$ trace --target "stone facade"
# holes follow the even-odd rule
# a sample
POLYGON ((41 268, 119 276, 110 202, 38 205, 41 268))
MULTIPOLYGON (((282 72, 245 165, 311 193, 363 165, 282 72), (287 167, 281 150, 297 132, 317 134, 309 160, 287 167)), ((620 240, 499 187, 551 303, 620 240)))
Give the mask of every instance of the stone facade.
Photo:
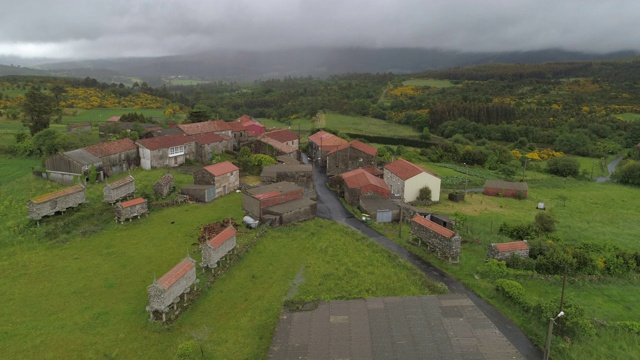
POLYGON ((134 178, 130 174, 128 176, 122 179, 107 185, 103 188, 104 201, 110 203, 114 203, 120 199, 127 197, 135 193, 135 182, 134 178))
POLYGON ((180 193, 188 196, 190 200, 195 201, 207 203, 213 201, 215 198, 215 187, 212 185, 197 185, 186 185, 180 189, 180 193))
POLYGON ((216 198, 223 196, 238 189, 239 187, 239 169, 229 161, 224 162, 207 166, 197 171, 193 174, 194 180, 194 184, 199 185, 211 185, 215 186, 216 198))
POLYGON ((385 169, 384 172, 384 180, 388 185, 391 191, 392 196, 395 198, 402 198, 405 190, 405 182, 401 178, 389 171, 385 169))
POLYGON ((243 210, 255 218, 262 219, 263 209, 268 207, 303 198, 303 189, 295 184, 287 182, 278 182, 280 183, 271 184, 245 190, 243 197, 243 210))
POLYGON ((197 284, 195 261, 188 256, 175 266, 158 280, 154 280, 153 284, 147 287, 149 303, 146 309, 149 312, 152 320, 154 317, 154 312, 158 312, 162 313, 163 321, 166 321, 165 315, 173 305, 174 311, 177 305, 180 300, 180 296, 184 294, 186 300, 186 294, 191 291, 191 286, 197 284))
POLYGON ((317 212, 317 203, 312 200, 302 198, 267 207, 262 209, 262 221, 266 221, 271 220, 270 226, 284 225, 314 218, 317 212))
POLYGON ((499 260, 507 260, 510 256, 515 255, 525 258, 529 258, 529 248, 528 244, 526 240, 521 241, 502 243, 493 243, 489 245, 488 250, 487 258, 491 258, 499 260))
POLYGON ((451 262, 458 262, 461 248, 461 239, 460 235, 449 229, 443 227, 433 222, 418 215, 415 215, 411 222, 411 231, 413 235, 417 237, 420 243, 424 242, 428 250, 436 252, 437 256, 442 259, 445 259, 451 262))
POLYGON ((174 178, 172 174, 168 173, 163 175, 159 181, 154 184, 154 194, 163 198, 169 195, 175 187, 174 182, 174 178))
POLYGON ((34 220, 39 220, 43 217, 53 215, 58 211, 63 212, 67 209, 75 207, 85 202, 86 200, 86 195, 85 188, 80 185, 75 186, 58 191, 46 194, 32 199, 28 201, 29 214, 28 218, 34 220))
POLYGON ((327 176, 332 176, 344 173, 348 171, 367 166, 376 166, 376 154, 368 154, 352 146, 347 146, 326 154, 326 170, 327 176))
POLYGON ((202 255, 202 261, 201 266, 206 267, 213 268, 217 267, 217 263, 225 256, 231 252, 236 246, 236 231, 233 226, 229 226, 221 232, 213 236, 205 243, 201 245, 202 255))
POLYGON ((131 221, 135 217, 139 218, 143 215, 148 215, 148 207, 146 199, 139 197, 131 200, 116 204, 114 212, 116 221, 121 223, 127 220, 131 221))

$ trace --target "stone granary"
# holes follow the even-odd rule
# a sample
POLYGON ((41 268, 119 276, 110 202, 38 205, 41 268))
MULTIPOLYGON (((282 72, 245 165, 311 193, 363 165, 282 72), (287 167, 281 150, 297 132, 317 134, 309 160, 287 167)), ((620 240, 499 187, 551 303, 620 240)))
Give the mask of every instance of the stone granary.
POLYGON ((28 203, 29 214, 28 218, 37 221, 46 216, 54 215, 57 211, 64 212, 66 209, 75 207, 85 202, 86 200, 86 195, 85 188, 79 184, 68 188, 53 192, 30 199, 28 203))
POLYGON ((321 165, 323 167, 326 162, 326 157, 327 153, 334 150, 340 146, 348 143, 348 141, 328 132, 323 131, 319 131, 308 137, 308 141, 310 156, 313 162, 321 165))
POLYGON ((487 180, 484 185, 483 192, 484 195, 495 196, 500 196, 525 199, 528 195, 528 184, 525 182, 511 182, 499 180, 487 180))
POLYGON ((410 162, 401 158, 384 166, 384 180, 389 186, 394 197, 398 197, 407 202, 411 202, 417 200, 421 189, 428 186, 431 191, 431 201, 439 201, 440 196, 441 180, 438 176, 425 170, 410 162))
POLYGON ((390 198, 390 190, 386 183, 381 179, 362 169, 356 169, 340 174, 340 176, 344 182, 343 188, 344 192, 344 198, 346 202, 352 205, 357 205, 361 198, 369 197, 390 198))
POLYGON ((187 159, 192 160, 196 160, 195 141, 193 137, 185 134, 177 134, 152 138, 142 139, 136 143, 139 149, 140 161, 141 167, 146 170, 154 168, 169 167, 175 167, 184 164, 187 159))
POLYGON ((159 181, 155 183, 153 188, 155 196, 158 196, 164 198, 170 194, 173 190, 175 188, 173 175, 170 173, 165 173, 159 181))
POLYGON ((526 240, 520 241, 501 243, 493 243, 489 245, 488 250, 487 258, 491 258, 499 260, 505 260, 514 255, 519 256, 523 258, 529 258, 529 248, 528 244, 526 240))
POLYGON ((220 260, 236 248, 236 231, 233 226, 229 226, 219 233, 211 236, 205 243, 201 245, 202 255, 202 262, 200 265, 203 267, 215 268, 220 260))
POLYGON ((269 220, 272 226, 281 225, 309 219, 315 217, 316 211, 316 202, 308 199, 303 198, 304 190, 295 184, 288 182, 280 182, 244 190, 243 198, 243 210, 251 216, 264 222, 269 220))
POLYGON ((195 260, 188 256, 182 260, 158 280, 154 279, 153 284, 147 287, 149 303, 146 309, 150 314, 150 319, 154 320, 154 312, 158 312, 162 314, 162 321, 166 322, 166 313, 172 309, 175 311, 180 300, 180 296, 184 294, 184 300, 186 300, 187 295, 191 290, 191 285, 196 290, 197 284, 195 260))
POLYGON ((339 146, 326 154, 326 172, 327 176, 332 176, 344 173, 348 171, 367 166, 376 166, 377 154, 377 149, 370 145, 361 142, 357 140, 354 140, 350 142, 339 146))
POLYGON ((141 197, 119 203, 117 203, 114 210, 116 222, 122 223, 126 220, 132 221, 130 220, 135 217, 139 218, 143 215, 148 215, 148 209, 147 200, 141 197))
POLYGON ((425 242, 428 251, 435 251, 438 257, 442 259, 446 259, 451 262, 458 262, 461 248, 461 239, 460 235, 451 230, 437 224, 419 215, 415 215, 411 221, 411 231, 413 235, 417 237, 420 243, 425 242))
POLYGON ((129 196, 135 193, 135 180, 132 175, 128 175, 127 177, 106 185, 103 190, 104 201, 112 204, 121 199, 129 196))
POLYGON ((194 180, 194 184, 199 185, 211 185, 215 186, 215 198, 220 197, 236 190, 239 188, 239 168, 227 160, 223 162, 206 166, 199 170, 193 174, 194 180))

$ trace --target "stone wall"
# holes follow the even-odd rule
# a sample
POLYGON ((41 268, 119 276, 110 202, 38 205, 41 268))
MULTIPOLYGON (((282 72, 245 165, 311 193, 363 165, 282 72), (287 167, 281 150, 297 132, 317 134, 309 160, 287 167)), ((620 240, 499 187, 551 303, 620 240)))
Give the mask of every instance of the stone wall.
POLYGON ((113 203, 120 199, 124 198, 131 194, 135 193, 135 183, 133 180, 117 187, 113 187, 108 184, 103 188, 103 196, 105 202, 113 203))
POLYGON ((280 212, 272 211, 268 208, 263 210, 263 214, 262 222, 272 217, 278 218, 278 221, 274 223, 272 221, 271 226, 284 225, 302 221, 315 218, 317 211, 317 203, 313 202, 312 204, 285 212, 280 212))
POLYGON ((123 152, 109 156, 107 156, 100 158, 102 162, 102 168, 106 175, 110 176, 113 174, 123 172, 140 165, 140 158, 138 149, 136 149, 123 152))
POLYGON ((202 261, 201 266, 205 267, 214 268, 217 266, 218 261, 230 252, 236 247, 236 235, 234 234, 216 249, 215 249, 208 243, 206 243, 201 246, 202 252, 202 261))
POLYGON ((456 233, 452 238, 448 238, 437 233, 411 220, 411 233, 418 238, 420 242, 426 243, 427 249, 435 252, 439 258, 447 260, 451 262, 458 262, 461 248, 461 239, 460 235, 456 233))
POLYGON ((261 215, 260 206, 260 201, 257 199, 248 194, 243 194, 243 210, 253 217, 253 218, 260 219, 261 215))
POLYGON ((216 198, 227 194, 233 192, 239 188, 239 171, 233 171, 228 173, 215 177, 216 198))
POLYGON ((397 176, 385 168, 383 178, 385 182, 390 188, 392 197, 395 196, 399 196, 404 199, 404 190, 405 182, 397 176))
POLYGON ((172 174, 168 173, 164 174, 160 180, 154 184, 154 193, 156 196, 165 197, 172 191, 175 186, 174 183, 174 178, 172 174))
POLYGON ((376 161, 376 157, 367 154, 350 146, 344 149, 336 151, 327 155, 327 164, 326 170, 327 176, 332 176, 344 173, 345 172, 370 165, 375 167, 376 161))
POLYGON ((194 184, 199 185, 215 185, 215 178, 213 174, 204 169, 201 169, 196 171, 193 175, 194 179, 194 184))

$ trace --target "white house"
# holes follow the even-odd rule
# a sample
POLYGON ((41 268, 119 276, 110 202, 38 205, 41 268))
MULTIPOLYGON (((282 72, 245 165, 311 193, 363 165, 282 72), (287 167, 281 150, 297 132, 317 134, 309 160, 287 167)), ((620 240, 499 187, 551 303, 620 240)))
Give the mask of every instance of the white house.
POLYGON ((440 196, 441 180, 438 176, 432 173, 428 172, 414 164, 401 158, 384 166, 384 180, 390 188, 392 196, 400 196, 406 202, 410 202, 414 201, 418 198, 420 189, 427 186, 431 189, 431 201, 439 201, 440 196))

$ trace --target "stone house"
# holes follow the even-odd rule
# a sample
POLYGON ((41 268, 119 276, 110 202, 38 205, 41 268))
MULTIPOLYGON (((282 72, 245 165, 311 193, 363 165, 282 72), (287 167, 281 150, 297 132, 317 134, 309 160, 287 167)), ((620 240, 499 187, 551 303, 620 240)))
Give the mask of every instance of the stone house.
POLYGON ((220 260, 232 251, 233 251, 236 246, 236 231, 233 226, 229 226, 219 233, 214 235, 203 244, 201 245, 202 255, 202 262, 200 265, 203 267, 215 268, 220 260))
POLYGON ((356 140, 350 142, 339 146, 326 154, 326 172, 327 176, 332 176, 344 173, 348 171, 367 166, 373 166, 375 167, 377 159, 377 149, 374 147, 356 140))
POLYGON ((185 124, 178 124, 177 127, 181 129, 184 133, 191 136, 209 133, 214 133, 219 135, 223 135, 229 138, 233 138, 233 134, 229 124, 223 120, 210 120, 208 121, 195 123, 185 124))
POLYGON ((142 139, 137 142, 139 148, 140 162, 142 168, 148 170, 152 168, 175 167, 184 164, 187 159, 196 161, 195 141, 193 137, 182 134, 171 135, 153 138, 142 139))
POLYGON ((333 134, 323 131, 319 131, 308 137, 309 153, 311 160, 318 163, 323 167, 326 163, 326 154, 329 152, 334 150, 340 146, 348 143, 349 142, 333 134))
POLYGON ((91 168, 102 169, 102 161, 97 157, 84 149, 77 149, 61 153, 55 154, 45 160, 45 167, 48 179, 66 185, 73 185, 75 177, 83 177, 88 174, 91 168))
POLYGON ((417 200, 421 189, 427 185, 431 191, 431 201, 439 201, 440 197, 441 179, 436 175, 423 169, 412 163, 401 158, 384 166, 384 180, 389 186, 394 197, 399 197, 406 202, 411 202, 417 200))
POLYGON ((446 259, 451 262, 458 262, 461 249, 461 239, 460 235, 451 230, 437 224, 419 215, 415 215, 411 221, 411 231, 414 236, 417 237, 420 243, 425 242, 428 251, 435 251, 438 257, 442 259, 446 259))
POLYGON ((219 135, 215 133, 207 133, 193 136, 196 146, 196 159, 202 163, 205 164, 209 163, 212 158, 213 154, 220 154, 224 152, 233 150, 233 139, 224 135, 219 135))
POLYGON ((356 169, 340 174, 340 176, 344 182, 343 188, 344 192, 344 198, 346 202, 352 205, 357 205, 362 197, 375 197, 390 198, 390 190, 386 183, 381 179, 362 169, 356 169))
POLYGON ((155 183, 153 188, 154 190, 154 195, 164 198, 170 194, 173 190, 175 188, 173 175, 169 173, 165 173, 160 179, 160 180, 155 183))
POLYGON ((256 119, 248 115, 243 115, 235 121, 243 125, 247 131, 247 135, 250 137, 258 137, 266 133, 266 127, 256 119))
POLYGON ((129 170, 131 168, 140 164, 140 158, 137 145, 130 139, 127 138, 119 140, 104 142, 83 148, 86 151, 100 159, 102 164, 101 169, 107 176, 129 170))
POLYGON ((291 131, 287 129, 276 129, 263 134, 267 137, 289 146, 295 149, 295 150, 299 150, 299 136, 291 131))
POLYGON ((290 146, 273 139, 265 136, 261 136, 255 140, 251 141, 247 144, 251 149, 252 153, 257 154, 263 154, 268 155, 274 158, 285 155, 295 159, 297 158, 297 150, 290 146))
POLYGON ((114 210, 115 214, 115 218, 116 222, 122 223, 126 220, 130 221, 135 217, 139 218, 143 215, 148 215, 148 209, 147 200, 141 197, 139 197, 134 199, 119 203, 117 203, 114 210))
POLYGON ((28 218, 37 221, 46 216, 54 215, 58 211, 63 212, 68 209, 78 206, 86 201, 86 192, 84 187, 80 185, 71 187, 32 198, 28 202, 28 209, 29 213, 28 218))
POLYGON ((303 164, 297 163, 299 164, 277 164, 265 167, 261 173, 260 179, 263 184, 270 184, 284 181, 293 183, 303 188, 304 190, 304 197, 314 199, 316 198, 315 185, 313 179, 312 165, 303 164))
POLYGON ((528 184, 525 182, 511 182, 499 180, 487 180, 484 185, 483 192, 484 195, 493 196, 500 196, 516 198, 516 199, 521 198, 523 199, 528 197, 528 184))
POLYGON ((87 133, 91 132, 92 128, 92 127, 91 123, 85 122, 81 122, 83 123, 73 123, 67 124, 66 128, 66 132, 69 133, 87 133))
POLYGON ((162 320, 166 322, 166 314, 172 307, 175 311, 181 295, 184 295, 185 301, 188 294, 191 290, 191 286, 194 285, 194 291, 197 284, 195 260, 188 256, 182 260, 159 279, 154 279, 153 284, 147 287, 149 304, 146 309, 150 314, 151 321, 154 319, 154 312, 158 312, 162 314, 162 320))
POLYGON ((248 140, 248 130, 241 123, 234 121, 226 123, 231 127, 233 143, 233 150, 239 150, 242 144, 248 140))
POLYGON ((493 243, 489 245, 488 250, 487 258, 491 258, 499 260, 504 260, 508 259, 512 255, 516 255, 525 258, 529 258, 529 248, 528 244, 526 240, 522 241, 518 241, 502 243, 493 243))
POLYGON ((110 203, 114 203, 119 200, 135 193, 135 180, 132 175, 128 175, 127 177, 106 185, 103 189, 103 195, 104 201, 110 203))
POLYGON ((287 182, 281 182, 257 187, 245 190, 243 194, 243 210, 251 216, 262 221, 270 221, 272 226, 281 225, 308 219, 315 217, 317 208, 315 201, 303 198, 304 190, 300 187, 293 183, 287 182))
POLYGON ((238 189, 239 187, 239 168, 227 160, 223 162, 206 166, 194 173, 194 184, 199 185, 215 185, 215 198, 223 196, 238 189))

